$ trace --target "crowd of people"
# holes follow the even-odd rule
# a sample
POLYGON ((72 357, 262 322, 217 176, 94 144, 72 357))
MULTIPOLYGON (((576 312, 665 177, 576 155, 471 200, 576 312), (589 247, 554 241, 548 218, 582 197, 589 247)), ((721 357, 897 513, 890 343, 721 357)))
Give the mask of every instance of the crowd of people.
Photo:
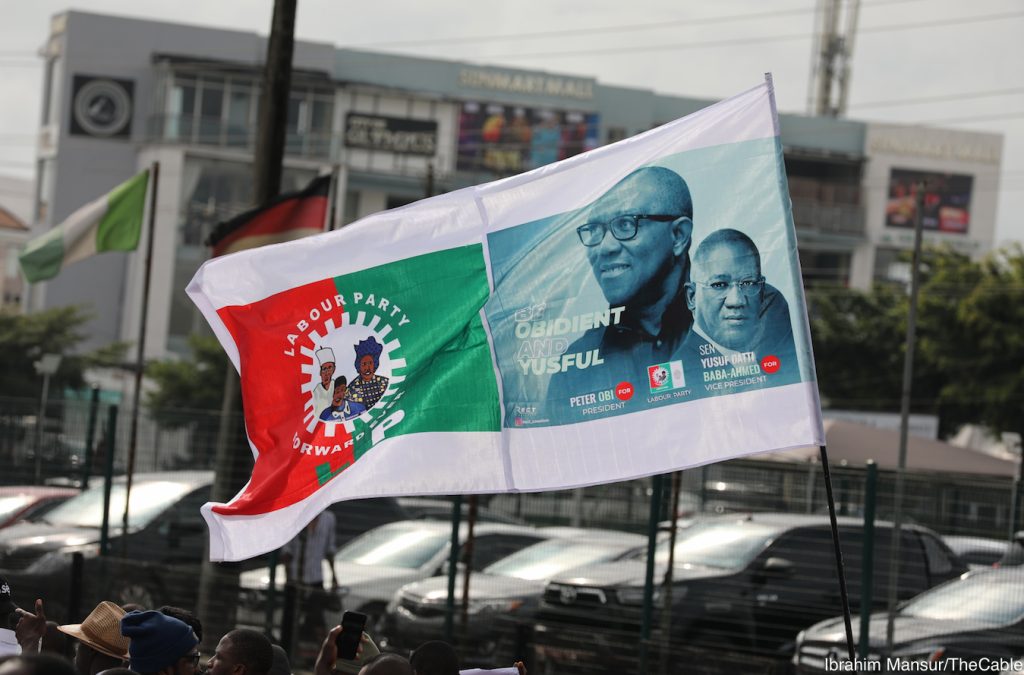
MULTIPOLYGON (((198 649, 203 639, 203 624, 190 610, 172 606, 148 609, 134 605, 121 606, 109 601, 101 601, 81 623, 60 625, 47 620, 42 599, 37 599, 31 612, 15 605, 10 585, 0 577, 0 675, 291 675, 292 669, 287 652, 260 631, 242 628, 231 630, 220 638, 212 655, 205 659, 198 649), (73 660, 64 655, 73 652, 73 660)), ((343 629, 339 624, 328 632, 320 648, 313 670, 314 675, 478 675, 489 672, 498 675, 527 675, 522 662, 494 671, 460 670, 457 651, 445 641, 428 641, 406 656, 395 653, 381 653, 369 634, 362 632, 355 659, 339 659, 337 641, 343 629)))

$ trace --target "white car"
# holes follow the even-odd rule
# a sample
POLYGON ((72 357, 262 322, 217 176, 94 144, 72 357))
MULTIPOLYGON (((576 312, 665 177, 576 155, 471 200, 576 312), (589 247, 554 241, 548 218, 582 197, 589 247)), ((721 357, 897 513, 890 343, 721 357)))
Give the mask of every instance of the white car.
MULTIPOLYGON (((338 551, 334 558, 334 568, 339 583, 342 608, 368 614, 371 627, 381 617, 387 604, 398 589, 408 583, 447 573, 452 527, 450 522, 427 520, 409 520, 391 523, 373 529, 354 539, 338 551)), ((555 533, 524 526, 493 523, 477 523, 474 528, 474 540, 471 568, 478 571, 494 562, 526 547, 552 537, 555 533)), ((270 575, 267 567, 243 573, 241 577, 242 594, 239 619, 240 625, 263 627, 270 575)), ((467 523, 461 523, 459 538, 463 545, 460 561, 466 556, 465 542, 468 532, 467 523)), ((283 565, 277 565, 275 585, 280 592, 285 578, 283 565)), ((331 575, 328 563, 323 561, 323 575, 326 583, 330 583, 331 575)), ((276 605, 280 607, 281 601, 279 596, 276 605)))

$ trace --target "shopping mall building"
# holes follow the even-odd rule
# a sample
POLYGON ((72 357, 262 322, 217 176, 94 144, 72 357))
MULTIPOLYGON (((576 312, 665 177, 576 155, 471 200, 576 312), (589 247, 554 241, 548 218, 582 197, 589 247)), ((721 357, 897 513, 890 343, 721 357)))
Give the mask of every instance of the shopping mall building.
MULTIPOLYGON (((209 253, 203 241, 217 223, 252 204, 252 161, 265 37, 256 34, 69 11, 54 17, 47 44, 42 125, 39 134, 36 222, 47 228, 156 160, 161 162, 146 356, 152 358, 185 352, 189 335, 206 328, 183 289, 209 253)), ((289 107, 284 190, 298 189, 316 175, 340 166, 336 218, 340 225, 426 196, 530 169, 636 134, 709 105, 712 101, 661 95, 650 90, 606 85, 589 78, 337 48, 330 44, 297 42, 289 107)), ((833 282, 859 287, 907 273, 898 256, 913 243, 908 185, 929 178, 923 218, 926 240, 979 256, 993 247, 1002 142, 1001 135, 782 114, 781 129, 805 283, 833 282)), ((90 345, 136 339, 143 276, 142 255, 113 253, 87 259, 32 290, 30 309, 84 303, 94 311, 90 345)))

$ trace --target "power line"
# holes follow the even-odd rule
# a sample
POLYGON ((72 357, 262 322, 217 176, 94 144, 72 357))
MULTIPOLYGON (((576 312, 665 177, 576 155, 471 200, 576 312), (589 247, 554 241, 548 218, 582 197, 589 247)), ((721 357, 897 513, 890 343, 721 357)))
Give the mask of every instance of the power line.
POLYGON ((985 98, 1024 93, 1024 87, 955 94, 950 94, 880 101, 871 101, 863 103, 851 103, 849 107, 856 108, 881 107, 890 107, 906 105, 914 105, 923 103, 942 102, 952 100, 960 100, 976 98, 985 98))
MULTIPOLYGON (((809 39, 813 37, 809 32, 779 36, 749 37, 697 42, 659 44, 655 45, 639 45, 620 47, 608 47, 556 52, 522 52, 492 55, 485 55, 479 58, 495 59, 552 58, 576 56, 601 55, 658 51, 679 51, 702 48, 757 44, 809 39)), ((921 28, 927 28, 978 23, 1024 17, 1024 12, 1007 12, 996 14, 953 18, 913 23, 886 25, 862 28, 858 29, 858 35, 863 34, 900 31, 921 28)))
MULTIPOLYGON (((529 32, 508 34, 419 39, 388 42, 360 43, 349 46, 358 47, 395 47, 487 43, 510 40, 559 38, 563 37, 593 35, 608 33, 620 34, 624 32, 670 28, 674 26, 691 26, 724 23, 815 13, 815 7, 806 7, 784 9, 752 13, 691 18, 657 22, 546 31, 529 32)), ((886 0, 870 3, 862 3, 862 8, 870 8, 917 2, 922 0, 886 0)))

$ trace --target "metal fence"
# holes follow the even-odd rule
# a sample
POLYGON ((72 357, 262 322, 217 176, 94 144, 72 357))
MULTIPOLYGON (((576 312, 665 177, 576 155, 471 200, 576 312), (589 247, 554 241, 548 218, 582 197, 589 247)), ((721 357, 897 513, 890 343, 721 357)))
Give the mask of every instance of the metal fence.
MULTIPOLYGON (((449 634, 445 627, 447 605, 400 590, 385 572, 375 588, 373 563, 363 578, 339 578, 340 588, 319 593, 285 586, 276 558, 270 555, 240 564, 203 565, 207 532, 198 507, 208 499, 218 415, 207 411, 183 411, 162 426, 142 412, 128 532, 123 532, 124 497, 118 486, 126 466, 131 416, 121 409, 111 434, 107 404, 75 399, 52 404, 41 422, 32 400, 0 399, 0 487, 0 509, 13 503, 11 485, 87 486, 102 495, 107 465, 113 473, 107 539, 101 543, 97 502, 85 502, 70 513, 58 505, 71 491, 53 491, 27 524, 0 529, 0 569, 22 607, 42 596, 50 618, 61 623, 80 621, 101 599, 151 608, 173 605, 196 611, 208 627, 203 646, 208 654, 224 631, 238 624, 258 627, 289 647, 295 670, 310 670, 324 625, 338 622, 342 608, 370 614, 369 630, 384 649, 407 650, 425 639, 451 637, 468 665, 509 666, 512 658, 526 658, 533 672, 640 672, 640 658, 651 673, 824 671, 824 658, 843 656, 821 639, 794 665, 795 636, 817 621, 838 614, 841 606, 821 466, 755 459, 737 460, 680 472, 652 509, 653 479, 553 492, 479 496, 476 554, 462 565, 471 569, 469 600, 453 606, 449 634), (759 550, 728 549, 734 556, 716 568, 680 558, 667 565, 668 543, 661 543, 653 566, 652 613, 645 619, 643 609, 644 545, 619 562, 605 562, 568 573, 564 564, 551 579, 541 572, 476 598, 473 583, 483 584, 482 564, 543 537, 583 538, 594 528, 642 534, 659 522, 659 542, 670 538, 673 504, 678 518, 677 540, 715 547, 732 535, 709 528, 708 523, 737 523, 762 533, 759 550), (486 523, 523 523, 543 533, 511 543, 486 538, 486 523), (581 528, 557 533, 550 526, 581 528), (702 543, 697 536, 721 538, 702 543)), ((1002 556, 1008 540, 1012 482, 1007 478, 944 474, 910 474, 905 481, 899 595, 902 600, 966 572, 965 558, 983 566, 1002 556)), ((887 596, 895 475, 882 472, 872 500, 864 467, 836 466, 831 471, 854 610, 885 607, 887 596), (874 505, 879 522, 875 538, 865 538, 862 524, 866 506, 874 505), (874 590, 861 577, 866 549, 874 551, 874 590)), ((452 498, 363 500, 335 505, 340 545, 375 527, 401 519, 451 521, 452 498)), ((1012 658, 1024 653, 1020 629, 995 629, 986 648, 1012 658)), ((446 573, 449 557, 441 554, 401 577, 403 583, 446 573)), ((1011 611, 1024 593, 1024 579, 996 606, 1011 611)), ((878 657, 878 626, 865 654, 878 657)))

